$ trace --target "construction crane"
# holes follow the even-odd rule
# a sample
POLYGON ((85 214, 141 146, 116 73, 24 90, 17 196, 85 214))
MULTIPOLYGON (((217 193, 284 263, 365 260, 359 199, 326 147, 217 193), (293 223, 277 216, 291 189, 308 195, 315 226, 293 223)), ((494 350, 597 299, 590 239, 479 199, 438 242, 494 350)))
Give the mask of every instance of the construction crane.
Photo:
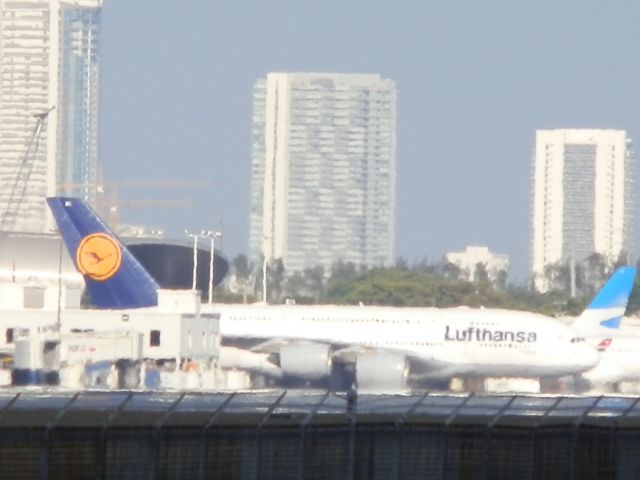
POLYGON ((15 179, 10 192, 6 208, 2 215, 0 222, 0 231, 12 230, 15 226, 16 222, 27 188, 28 184, 39 148, 43 130, 49 114, 56 107, 51 107, 49 110, 35 115, 36 123, 27 143, 24 153, 20 159, 15 179))
MULTIPOLYGON (((96 203, 95 208, 108 219, 110 227, 117 230, 119 225, 119 216, 121 208, 147 208, 151 207, 166 208, 189 208, 193 206, 192 202, 187 200, 151 199, 125 200, 120 198, 120 189, 125 188, 130 189, 152 188, 163 189, 209 187, 211 183, 207 180, 167 179, 134 179, 130 180, 100 182, 96 187, 96 203)), ((57 189, 69 192, 79 187, 87 187, 81 183, 59 183, 57 189)))
POLYGON ((109 225, 112 229, 117 230, 120 224, 120 208, 147 208, 151 207, 168 208, 191 208, 194 203, 188 200, 184 201, 178 200, 165 200, 143 199, 139 200, 126 200, 115 203, 110 203, 108 207, 108 211, 109 225))

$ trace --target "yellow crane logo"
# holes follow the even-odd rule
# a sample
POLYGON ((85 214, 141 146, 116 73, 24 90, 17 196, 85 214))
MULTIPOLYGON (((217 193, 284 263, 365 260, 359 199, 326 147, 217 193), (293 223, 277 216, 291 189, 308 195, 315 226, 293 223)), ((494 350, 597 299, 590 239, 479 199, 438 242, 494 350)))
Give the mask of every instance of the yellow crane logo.
POLYGON ((95 233, 82 238, 76 251, 76 264, 80 272, 94 280, 101 281, 107 280, 114 276, 120 268, 122 260, 122 252, 117 240, 106 234, 102 233, 95 233))

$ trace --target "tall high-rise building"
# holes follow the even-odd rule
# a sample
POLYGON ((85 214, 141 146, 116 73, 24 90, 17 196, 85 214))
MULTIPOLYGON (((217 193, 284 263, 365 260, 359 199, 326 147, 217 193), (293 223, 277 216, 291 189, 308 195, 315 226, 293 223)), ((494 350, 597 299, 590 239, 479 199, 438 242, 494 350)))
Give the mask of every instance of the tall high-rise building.
POLYGON ((632 165, 631 141, 623 130, 597 129, 558 129, 554 130, 537 130, 533 166, 532 229, 532 269, 536 286, 540 290, 546 290, 546 282, 543 275, 546 266, 557 262, 582 261, 595 252, 601 255, 611 264, 623 253, 630 253, 632 234, 632 165))
POLYGON ((334 262, 340 261, 369 266, 391 264, 394 253, 396 134, 396 89, 393 81, 370 74, 271 73, 256 82, 253 94, 254 105, 250 229, 250 253, 253 258, 282 259, 288 273, 320 265, 327 271, 334 262))
POLYGON ((99 35, 102 0, 0 0, 0 230, 45 232, 54 227, 46 206, 45 196, 63 194, 79 196, 91 201, 95 196, 97 169, 99 67, 99 35), (39 125, 37 116, 48 111, 49 115, 39 125))
POLYGON ((61 24, 59 78, 58 141, 57 148, 59 193, 79 197, 91 202, 95 200, 98 177, 98 124, 100 73, 100 50, 101 0, 69 0, 61 2, 61 24))

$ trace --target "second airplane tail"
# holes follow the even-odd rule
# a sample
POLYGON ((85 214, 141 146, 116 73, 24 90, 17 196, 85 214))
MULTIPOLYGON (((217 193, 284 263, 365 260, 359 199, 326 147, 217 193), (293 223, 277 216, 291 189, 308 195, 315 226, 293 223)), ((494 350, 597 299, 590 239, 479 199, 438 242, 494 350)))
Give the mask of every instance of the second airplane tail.
POLYGON ((137 308, 155 306, 158 302, 157 295, 158 285, 145 269, 85 202, 76 198, 52 197, 46 200, 52 212, 71 257, 77 269, 82 273, 93 304, 99 308, 112 309, 137 308))
POLYGON ((627 306, 634 284, 637 272, 636 267, 621 267, 615 272, 600 290, 585 310, 575 321, 572 326, 577 331, 584 335, 594 335, 601 334, 611 329, 619 328, 627 306))

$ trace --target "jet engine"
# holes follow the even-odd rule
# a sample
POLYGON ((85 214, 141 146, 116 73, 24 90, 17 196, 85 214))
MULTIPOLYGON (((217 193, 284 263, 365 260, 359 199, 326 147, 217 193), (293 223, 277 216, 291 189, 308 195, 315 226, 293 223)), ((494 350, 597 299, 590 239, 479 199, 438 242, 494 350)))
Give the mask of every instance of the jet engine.
POLYGON ((262 373, 272 377, 278 378, 282 376, 281 370, 269 360, 269 355, 262 353, 251 352, 243 349, 232 347, 221 347, 219 351, 218 366, 222 368, 248 370, 248 371, 262 373))
POLYGON ((281 348, 280 353, 280 366, 283 374, 302 378, 310 380, 317 380, 326 377, 331 373, 332 363, 332 358, 329 346, 320 344, 306 344, 304 345, 292 345, 281 348))
POLYGON ((365 354, 357 356, 356 367, 356 378, 358 391, 379 392, 394 392, 401 391, 407 388, 407 379, 409 371, 407 360, 404 356, 392 354, 365 354))

